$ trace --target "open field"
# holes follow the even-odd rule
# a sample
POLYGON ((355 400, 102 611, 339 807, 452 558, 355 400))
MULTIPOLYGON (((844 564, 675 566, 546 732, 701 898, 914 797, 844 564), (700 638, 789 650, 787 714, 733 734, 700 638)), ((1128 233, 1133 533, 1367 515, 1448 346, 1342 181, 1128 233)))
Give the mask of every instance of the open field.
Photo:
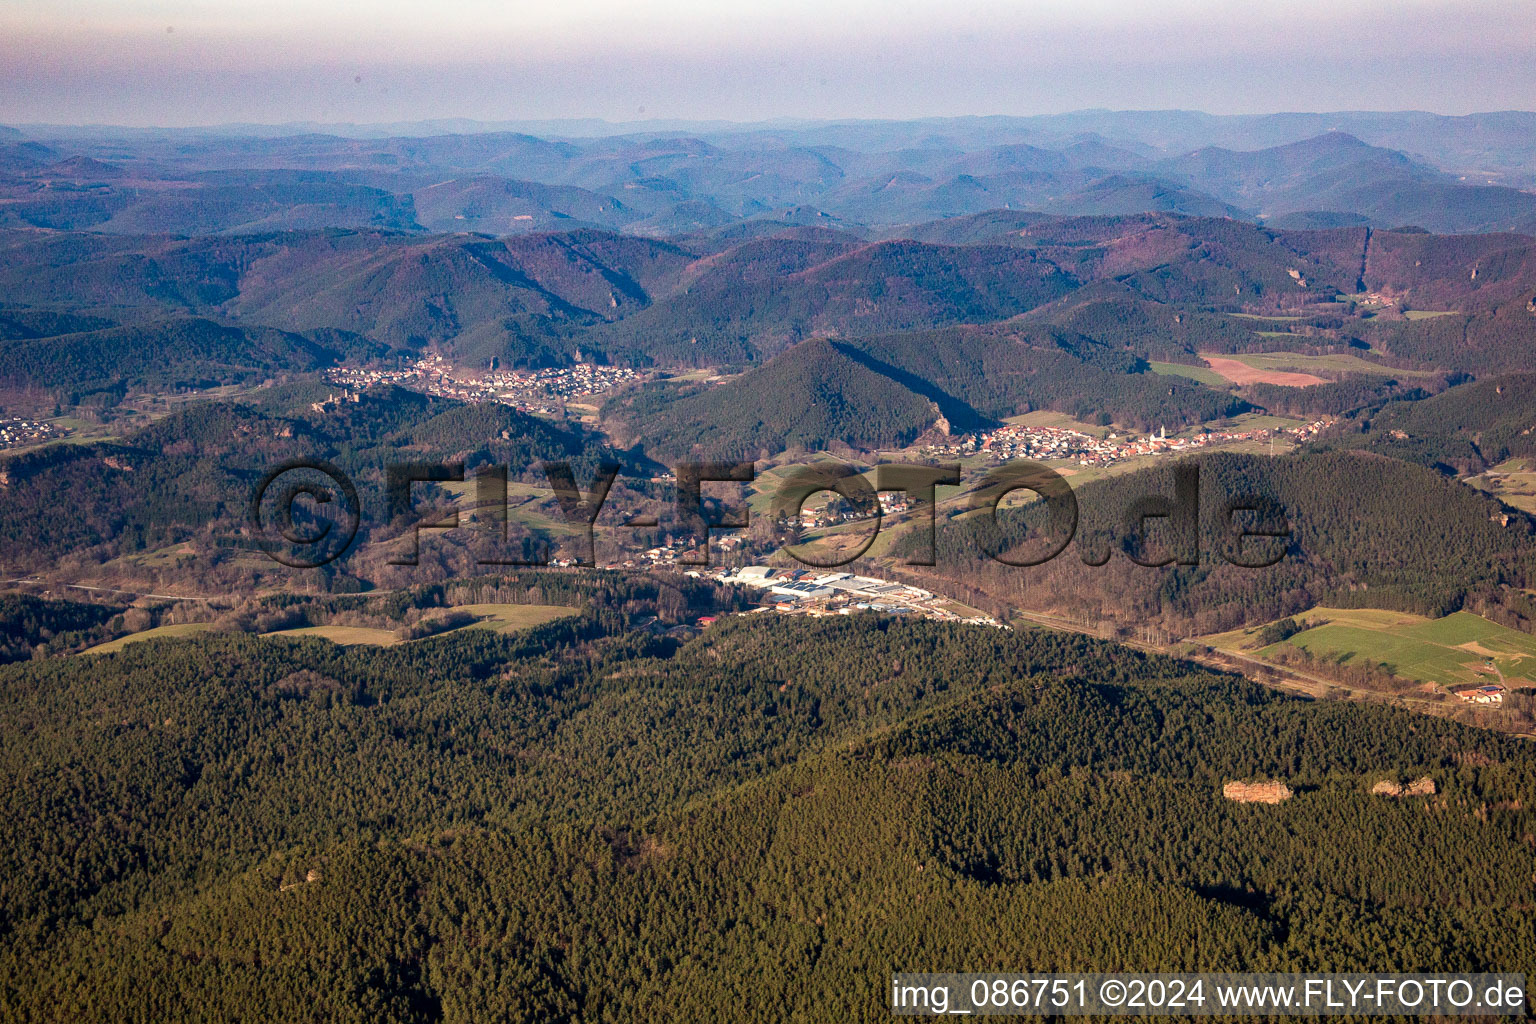
MULTIPOLYGON (((1430 371, 1398 369, 1381 365, 1351 353, 1332 353, 1324 355, 1311 355, 1289 352, 1268 352, 1230 355, 1214 353, 1200 353, 1207 361, 1220 360, 1235 362, 1254 370, 1288 372, 1311 376, 1321 373, 1343 374, 1348 373, 1369 373, 1400 378, 1409 378, 1433 376, 1430 371)), ((1226 373, 1217 366, 1218 372, 1226 373)))
POLYGON ((1411 321, 1432 319, 1447 316, 1457 315, 1455 311, 1405 310, 1403 314, 1405 318, 1411 321))
MULTIPOLYGON (((1231 419, 1230 426, 1222 428, 1238 432, 1265 429, 1283 430, 1301 426, 1305 422, 1295 417, 1275 415, 1267 413, 1256 412, 1242 414, 1231 419)), ((1193 434, 1193 430, 1184 432, 1184 434, 1193 434)))
POLYGON ((197 548, 193 543, 189 542, 147 551, 139 552, 124 556, 122 561, 143 568, 163 568, 174 567, 184 559, 191 559, 197 557, 197 548))
POLYGON ((1212 369, 1187 364, 1153 361, 1149 363, 1153 372, 1164 375, 1184 377, 1209 386, 1218 387, 1226 387, 1230 381, 1212 369))
MULTIPOLYGON (((487 603, 458 606, 448 610, 472 614, 478 620, 458 629, 488 629, 502 633, 509 633, 579 613, 577 609, 563 606, 528 605, 487 603)), ((367 645, 392 646, 401 642, 396 630, 344 625, 324 625, 277 631, 263 635, 270 637, 316 637, 343 646, 367 645)))
MULTIPOLYGON (((462 481, 445 481, 436 485, 455 498, 461 511, 467 511, 474 508, 478 495, 478 481, 472 478, 462 481)), ((515 502, 518 498, 540 501, 553 499, 554 493, 552 488, 510 479, 506 485, 509 503, 515 502)))
POLYGON ((138 395, 125 400, 117 406, 116 417, 112 422, 104 423, 68 414, 57 416, 43 417, 56 426, 70 432, 66 435, 4 450, 7 455, 26 453, 61 444, 85 444, 118 440, 135 430, 145 427, 191 403, 203 400, 237 399, 259 392, 262 386, 243 386, 227 385, 196 391, 138 395))
POLYGON ((1536 514, 1536 460, 1513 459, 1492 468, 1480 475, 1468 478, 1464 481, 1469 485, 1487 493, 1508 505, 1531 514, 1536 514))
POLYGON ((965 618, 974 618, 986 615, 982 611, 954 599, 944 599, 935 602, 935 606, 940 610, 965 618))
POLYGON ((1501 681, 1523 685, 1536 681, 1536 637, 1508 628, 1468 612, 1460 612, 1438 619, 1385 610, 1316 608, 1295 618, 1324 623, 1277 644, 1256 648, 1259 626, 1201 638, 1199 642, 1218 649, 1248 653, 1265 660, 1287 647, 1304 650, 1317 659, 1337 660, 1340 664, 1385 664, 1393 674, 1417 681, 1448 685, 1501 681))
POLYGON ((820 562, 834 563, 850 559, 859 551, 862 557, 874 558, 886 554, 902 532, 916 524, 916 520, 909 517, 906 522, 893 524, 888 517, 882 517, 879 526, 880 531, 871 541, 870 537, 876 526, 875 520, 865 520, 805 531, 801 535, 800 543, 795 546, 802 556, 820 562), (869 547, 861 552, 867 542, 869 547))
POLYGON ((1269 352, 1244 354, 1231 357, 1254 367, 1262 369, 1289 369, 1301 371, 1373 373, 1390 376, 1431 376, 1430 371, 1414 371, 1394 369, 1366 359, 1352 353, 1333 353, 1322 355, 1311 355, 1289 352, 1269 352))
MULTIPOLYGON (((752 515, 769 515, 774 498, 785 477, 798 468, 824 462, 841 462, 846 461, 823 451, 812 454, 786 458, 778 464, 758 472, 754 480, 746 485, 746 498, 749 511, 752 515)), ((831 498, 827 495, 821 495, 807 500, 806 508, 814 508, 831 498)), ((720 493, 729 495, 728 484, 717 484, 720 493)), ((874 474, 872 470, 864 474, 873 487, 874 474)))
POLYGON ((380 646, 390 646, 399 642, 396 632, 391 630, 364 627, 333 625, 306 627, 272 632, 263 635, 269 637, 289 637, 298 638, 313 637, 328 640, 340 646, 369 645, 380 646))
POLYGON ((480 620, 462 629, 488 629, 501 633, 508 633, 578 614, 579 609, 563 606, 486 603, 457 606, 453 610, 473 614, 480 620))
POLYGON ((1074 430, 1092 436, 1101 438, 1106 436, 1115 428, 1093 424, 1077 420, 1066 414, 1047 410, 1037 410, 1032 412, 1006 418, 1004 422, 1010 425, 1049 427, 1074 430))
POLYGON ((664 374, 665 379, 671 381, 693 383, 716 383, 733 379, 741 374, 737 373, 727 373, 715 368, 696 368, 698 369, 683 370, 664 374))
MULTIPOLYGON (((507 483, 507 521, 523 525, 533 533, 548 536, 575 536, 581 533, 580 528, 565 521, 553 505, 554 493, 553 489, 509 479, 507 483)), ((448 481, 437 485, 450 495, 459 511, 461 526, 479 522, 489 522, 495 510, 478 508, 478 481, 471 479, 463 481, 448 481)), ((581 480, 578 485, 586 487, 591 481, 581 480)))
MULTIPOLYGON (((1388 629, 1412 626, 1429 620, 1422 616, 1377 609, 1336 609, 1317 608, 1294 617, 1299 620, 1309 618, 1328 618, 1368 628, 1388 629)), ((1257 634, 1265 624, 1194 638, 1195 642, 1222 650, 1252 653, 1259 648, 1257 634)))
POLYGON ((152 628, 107 642, 85 650, 81 654, 106 654, 113 653, 132 643, 154 639, 187 637, 206 631, 211 627, 209 623, 194 623, 190 624, 169 625, 152 628))
POLYGON ((88 444, 92 443, 119 440, 127 424, 119 422, 108 425, 92 423, 65 416, 50 418, 50 422, 71 432, 61 437, 55 437, 4 449, 4 455, 11 456, 28 453, 59 445, 88 444))
POLYGON ((1267 456, 1288 454, 1298 447, 1297 443, 1288 437, 1282 437, 1266 440, 1245 440, 1221 446, 1219 450, 1226 453, 1267 456))
POLYGON ((1229 382, 1240 385, 1263 383, 1285 386, 1302 387, 1326 383, 1325 379, 1311 374, 1260 368, 1234 358, 1206 355, 1205 359, 1214 373, 1229 382))
POLYGON ((87 443, 97 441, 116 439, 123 428, 121 424, 113 423, 109 424, 99 423, 81 419, 73 416, 65 415, 49 420, 55 425, 70 432, 62 441, 76 443, 87 443))

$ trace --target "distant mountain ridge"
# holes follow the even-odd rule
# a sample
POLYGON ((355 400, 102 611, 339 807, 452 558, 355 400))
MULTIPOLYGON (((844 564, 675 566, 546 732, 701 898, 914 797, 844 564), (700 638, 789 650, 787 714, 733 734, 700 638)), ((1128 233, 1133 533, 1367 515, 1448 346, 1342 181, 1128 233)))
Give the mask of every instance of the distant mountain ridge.
POLYGON ((10 143, 9 180, 0 183, 0 225, 203 234, 324 226, 509 234, 585 226, 662 236, 808 207, 874 230, 1006 208, 1074 215, 1117 215, 1153 211, 1239 218, 1353 215, 1378 228, 1414 224, 1443 232, 1536 229, 1536 168, 1536 115, 1510 114, 1458 120, 1407 114, 1280 115, 1233 119, 1188 112, 1091 112, 1040 118, 955 118, 930 121, 708 126, 695 133, 649 130, 550 138, 509 130, 423 135, 232 133, 228 131, 122 132, 105 129, 28 129, 29 143, 10 143), (42 145, 52 162, 18 148, 42 145))
MULTIPOLYGON (((849 339, 1019 318, 1109 338, 1143 358, 1198 362, 1199 351, 1249 352, 1292 345, 1373 349, 1396 366, 1477 373, 1519 369, 1536 342, 1528 328, 1536 289, 1536 238, 1517 234, 1454 235, 1349 228, 1281 232, 1245 221, 1165 213, 1064 218, 1013 210, 929 222, 875 241, 841 228, 797 226, 776 219, 741 222, 663 240, 592 228, 496 237, 476 233, 431 234, 373 229, 326 229, 194 238, 0 230, 0 303, 14 340, 192 317, 243 328, 271 328, 297 335, 329 331, 364 340, 377 352, 439 351, 466 366, 556 365, 586 358, 638 366, 747 368, 809 338, 849 339), (1317 317, 1293 342, 1250 321, 1210 318, 1228 312, 1310 316, 1317 317), (1355 293, 1378 295, 1388 314, 1342 323, 1355 293)), ((307 357, 291 369, 315 368, 307 357)))

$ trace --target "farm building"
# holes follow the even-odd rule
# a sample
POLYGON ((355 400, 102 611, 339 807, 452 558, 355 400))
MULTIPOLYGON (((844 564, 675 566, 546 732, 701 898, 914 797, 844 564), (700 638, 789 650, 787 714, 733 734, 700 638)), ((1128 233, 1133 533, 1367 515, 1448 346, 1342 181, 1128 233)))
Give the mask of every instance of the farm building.
POLYGON ((1489 684, 1455 691, 1455 696, 1470 703, 1489 705, 1502 704, 1504 699, 1504 688, 1497 685, 1489 684))

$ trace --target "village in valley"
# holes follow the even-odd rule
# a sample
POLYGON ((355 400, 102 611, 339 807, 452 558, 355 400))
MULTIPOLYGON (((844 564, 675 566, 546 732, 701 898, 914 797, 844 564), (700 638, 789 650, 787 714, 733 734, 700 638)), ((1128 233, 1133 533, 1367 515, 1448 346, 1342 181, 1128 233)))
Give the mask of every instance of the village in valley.
POLYGON ((45 420, 10 417, 0 419, 0 450, 24 447, 64 437, 68 432, 65 428, 55 423, 45 420))
POLYGON ((398 369, 387 369, 341 366, 325 371, 325 381, 358 389, 381 385, 392 385, 436 396, 471 402, 495 401, 529 413, 549 415, 559 413, 565 400, 606 392, 647 378, 640 370, 581 362, 563 368, 492 370, 476 375, 455 368, 440 355, 425 356, 398 369))
MULTIPOLYGON (((1071 462, 1083 467, 1104 467, 1142 456, 1175 455, 1248 441, 1284 440, 1293 445, 1311 440, 1331 424, 1331 419, 1321 418, 1294 426, 1239 429, 1204 426, 1170 437, 1165 427, 1145 435, 1112 430, 1100 436, 1069 427, 1010 423, 991 430, 952 437, 944 442, 918 445, 913 453, 924 458, 978 458, 996 462, 1017 458, 1071 462)), ((427 355, 396 369, 342 366, 325 371, 325 381, 358 390, 388 384, 427 394, 472 402, 496 401, 530 414, 562 415, 566 401, 599 395, 653 378, 642 370, 582 362, 570 366, 539 369, 488 370, 477 374, 454 367, 440 355, 427 355)))
POLYGON ((1178 455, 1206 448, 1252 441, 1283 439, 1295 445, 1313 439, 1333 421, 1322 418, 1293 427, 1281 428, 1270 427, 1242 430, 1200 428, 1189 434, 1169 437, 1165 427, 1146 435, 1112 432, 1101 438, 1072 428, 1037 425, 1009 424, 990 431, 954 438, 950 443, 923 446, 919 453, 930 458, 981 458, 1000 462, 1020 457, 1043 461, 1064 460, 1086 467, 1104 467, 1132 458, 1153 455, 1178 455))

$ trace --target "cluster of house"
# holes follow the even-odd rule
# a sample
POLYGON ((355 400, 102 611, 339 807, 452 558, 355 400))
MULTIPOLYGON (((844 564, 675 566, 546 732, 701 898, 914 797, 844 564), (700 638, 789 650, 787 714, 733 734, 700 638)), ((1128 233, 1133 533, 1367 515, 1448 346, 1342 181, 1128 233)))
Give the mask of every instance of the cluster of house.
MULTIPOLYGON (((606 569, 634 569, 652 567, 668 568, 677 566, 680 558, 688 553, 697 556, 697 539, 692 536, 666 538, 662 544, 645 550, 623 560, 602 566, 606 569)), ((724 555, 735 551, 745 544, 745 537, 733 534, 711 537, 710 546, 712 555, 724 555)))
POLYGON ((12 417, 0 419, 0 450, 24 446, 59 438, 65 436, 67 430, 47 421, 12 417))
MULTIPOLYGON (((835 498, 819 508, 801 508, 800 526, 805 529, 835 526, 843 523, 859 521, 873 517, 860 511, 846 501, 835 498)), ((878 498, 882 515, 906 512, 912 505, 905 492, 879 492, 878 498)))
POLYGON ((1469 703, 1485 705, 1501 705, 1504 701, 1505 688, 1496 684, 1483 684, 1453 691, 1454 696, 1469 703))
POLYGON ((777 568, 754 565, 689 573, 696 576, 707 576, 723 583, 752 587, 763 592, 762 606, 780 611, 816 615, 851 614, 861 611, 872 611, 895 615, 912 615, 931 619, 1008 628, 994 618, 983 615, 964 617, 948 609, 945 600, 922 588, 850 573, 810 569, 777 568))
POLYGON ((326 372, 328 382, 361 388, 383 384, 391 384, 428 394, 472 402, 496 401, 526 412, 553 414, 564 399, 601 393, 642 378, 637 370, 586 363, 568 367, 534 370, 493 370, 477 376, 464 374, 451 366, 439 354, 422 358, 400 369, 336 367, 326 372))
POLYGON ((1176 454, 1245 441, 1285 438, 1297 443, 1312 439, 1330 423, 1327 419, 1321 419, 1292 428, 1278 429, 1265 428, 1243 431, 1205 430, 1186 436, 1169 437, 1165 428, 1147 436, 1113 433, 1101 438, 1072 429, 1043 426, 1009 425, 990 432, 979 433, 947 445, 931 446, 922 453, 934 457, 966 457, 982 455, 1000 462, 1021 457, 1043 461, 1057 460, 1074 462, 1082 466, 1107 466, 1125 459, 1148 455, 1176 454))

